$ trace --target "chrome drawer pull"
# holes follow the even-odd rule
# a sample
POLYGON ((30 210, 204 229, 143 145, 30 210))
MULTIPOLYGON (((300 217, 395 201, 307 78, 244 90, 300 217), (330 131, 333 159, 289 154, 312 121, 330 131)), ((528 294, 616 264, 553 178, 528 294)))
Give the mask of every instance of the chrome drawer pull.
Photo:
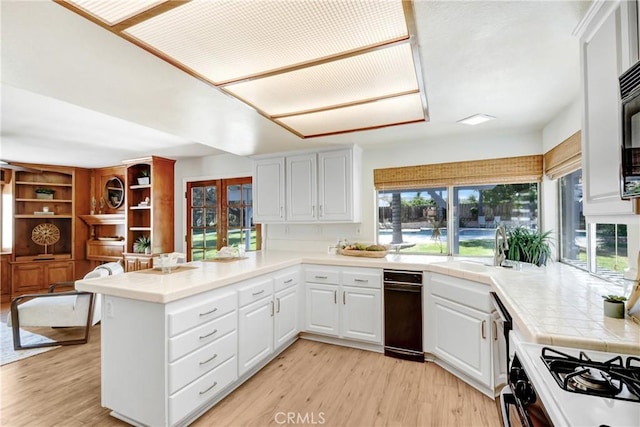
POLYGON ((199 315, 200 317, 208 315, 213 313, 217 311, 218 310, 217 307, 209 311, 204 313, 200 313, 199 315))
POLYGON ((201 362, 200 361, 200 365, 203 365, 208 363, 216 358, 217 358, 217 354, 215 354, 210 358, 205 361, 201 362))
POLYGON ((366 283, 368 283, 368 279, 356 279, 358 278, 354 279, 355 282, 366 283))
POLYGON ((214 384, 205 390, 204 391, 200 391, 199 394, 201 395, 205 394, 215 387, 217 384, 217 382, 214 382, 214 384))
POLYGON ((291 283, 293 280, 294 279, 290 279, 283 282, 286 284, 291 283))
POLYGON ((199 339, 204 339, 213 335, 217 333, 219 331, 216 329, 215 328, 212 332, 203 336, 199 336, 199 339))
POLYGON ((483 320, 481 326, 481 333, 482 339, 486 339, 486 331, 485 333, 486 322, 487 321, 483 320))
POLYGON ((256 296, 261 294, 265 292, 264 288, 263 290, 260 290, 262 291, 252 293, 253 296, 256 296))
POLYGON ((328 276, 317 276, 316 274, 315 278, 318 279, 328 279, 328 276))

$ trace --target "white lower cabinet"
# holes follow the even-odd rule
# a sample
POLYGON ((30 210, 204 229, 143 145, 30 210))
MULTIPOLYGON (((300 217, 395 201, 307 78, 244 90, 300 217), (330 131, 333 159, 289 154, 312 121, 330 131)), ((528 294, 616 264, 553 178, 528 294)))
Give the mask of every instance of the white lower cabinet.
POLYGON ((329 266, 309 266, 305 270, 306 308, 305 312, 306 316, 305 327, 306 331, 331 336, 382 344, 382 301, 381 297, 382 277, 382 271, 378 269, 346 268, 340 268, 329 266))
POLYGON ((305 329, 311 332, 315 332, 327 335, 336 336, 340 336, 339 313, 339 306, 337 303, 339 285, 329 285, 314 283, 306 283, 306 325, 305 329))
POLYGON ((428 273, 428 277, 425 295, 426 303, 424 309, 425 317, 424 333, 425 351, 432 354, 437 362, 443 363, 446 367, 455 371, 459 376, 489 395, 494 395, 493 336, 493 326, 491 314, 493 310, 489 294, 491 286, 435 273, 428 273))
POLYGON ((507 359, 507 348, 506 338, 503 332, 499 314, 496 310, 491 314, 492 336, 492 352, 493 368, 494 388, 498 389, 503 385, 507 383, 508 362, 507 359))
POLYGON ((266 298, 248 306, 244 307, 239 310, 239 375, 241 376, 246 372, 273 352, 273 302, 272 298, 266 298))
POLYGON ((294 339, 298 333, 298 268, 283 271, 273 277, 250 281, 239 289, 239 299, 240 303, 239 316, 239 365, 238 369, 240 377, 272 355, 274 351, 294 339))
POLYGON ((432 328, 434 346, 433 353, 460 369, 470 376, 486 385, 491 385, 491 344, 488 333, 490 318, 489 314, 462 305, 447 299, 433 296, 431 308, 434 321, 432 328))

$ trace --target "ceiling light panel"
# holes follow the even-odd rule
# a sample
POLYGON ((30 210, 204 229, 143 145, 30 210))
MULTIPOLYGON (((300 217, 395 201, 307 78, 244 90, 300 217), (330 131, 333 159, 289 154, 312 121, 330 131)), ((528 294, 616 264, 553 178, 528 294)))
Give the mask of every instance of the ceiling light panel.
POLYGON ((280 118, 275 120, 292 129, 303 136, 308 137, 353 131, 373 128, 397 124, 421 121, 425 119, 421 98, 419 94, 411 94, 363 104, 312 113, 280 118))
POLYGON ((259 108, 270 116, 275 116, 324 108, 415 91, 419 89, 416 77, 411 46, 405 43, 355 56, 285 73, 225 86, 224 90, 259 108))
POLYGON ((298 0, 294 1, 218 1, 194 0, 129 28, 124 32, 173 59, 216 84, 232 81, 311 62, 409 37, 401 1, 376 0, 366 1, 339 0, 333 1, 298 0))
POLYGON ((90 14, 110 25, 118 23, 132 16, 136 15, 164 2, 164 0, 68 0, 68 2, 84 10, 90 14))

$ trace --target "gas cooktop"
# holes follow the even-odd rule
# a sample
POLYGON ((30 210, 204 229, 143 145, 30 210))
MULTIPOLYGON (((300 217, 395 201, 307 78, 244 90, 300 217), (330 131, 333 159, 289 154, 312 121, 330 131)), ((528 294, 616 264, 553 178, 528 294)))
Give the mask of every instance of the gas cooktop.
POLYGON ((555 426, 640 426, 640 358, 635 355, 630 355, 563 347, 550 347, 540 344, 526 343, 514 338, 515 352, 535 389, 537 396, 555 426))
POLYGON ((560 387, 568 391, 636 402, 640 402, 640 358, 631 356, 625 358, 621 355, 616 355, 605 361, 594 361, 584 351, 579 351, 578 358, 552 348, 543 347, 541 357, 545 364, 560 387))

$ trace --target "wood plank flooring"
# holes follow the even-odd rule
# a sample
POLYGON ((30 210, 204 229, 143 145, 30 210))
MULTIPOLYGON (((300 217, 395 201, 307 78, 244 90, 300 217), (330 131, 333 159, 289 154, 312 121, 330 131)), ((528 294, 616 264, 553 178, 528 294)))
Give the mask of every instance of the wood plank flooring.
MULTIPOLYGON (((196 421, 193 426, 266 426, 289 425, 366 426, 501 426, 500 417, 494 400, 484 396, 433 363, 416 363, 385 357, 380 354, 303 340, 299 340, 260 372, 196 421)), ((120 426, 127 425, 108 415, 110 410, 100 407, 100 326, 93 328, 88 344, 60 348, 0 367, 1 395, 0 426, 120 426)))

